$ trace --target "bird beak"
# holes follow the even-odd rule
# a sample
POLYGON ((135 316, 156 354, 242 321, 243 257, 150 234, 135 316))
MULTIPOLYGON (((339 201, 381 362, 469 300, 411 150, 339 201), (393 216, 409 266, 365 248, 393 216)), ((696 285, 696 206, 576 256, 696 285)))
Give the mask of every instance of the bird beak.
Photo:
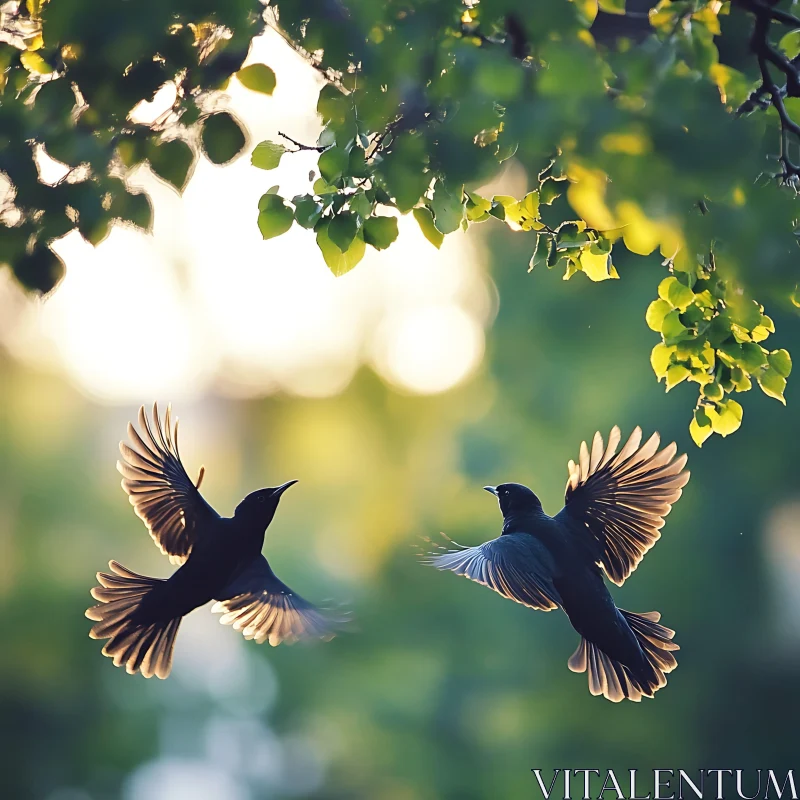
POLYGON ((486 486, 485 485, 484 490, 496 496, 497 496, 497 487, 491 486, 486 486))
POLYGON ((275 488, 273 495, 279 497, 290 487, 298 482, 297 480, 291 480, 275 488))

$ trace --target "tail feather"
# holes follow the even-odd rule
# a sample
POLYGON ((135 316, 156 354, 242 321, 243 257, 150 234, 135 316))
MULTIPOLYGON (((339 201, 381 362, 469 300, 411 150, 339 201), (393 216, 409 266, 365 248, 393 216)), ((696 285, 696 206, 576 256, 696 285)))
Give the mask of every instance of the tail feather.
POLYGON ((175 640, 181 619, 177 618, 150 622, 137 619, 137 613, 144 598, 156 587, 165 581, 140 575, 129 570, 113 560, 109 564, 112 573, 97 573, 99 585, 91 590, 91 595, 100 603, 86 610, 86 617, 96 622, 89 634, 92 639, 108 639, 101 653, 113 659, 114 666, 124 666, 129 674, 140 672, 146 678, 154 676, 164 679, 170 674, 175 640))
POLYGON ((595 696, 604 696, 612 702, 621 702, 624 698, 638 703, 643 697, 650 697, 667 683, 666 675, 678 665, 672 651, 680 649, 672 640, 676 632, 659 624, 660 614, 656 612, 637 614, 619 609, 635 635, 647 659, 647 670, 635 670, 608 656, 596 645, 582 638, 578 648, 568 661, 568 666, 571 671, 578 673, 588 672, 589 692, 595 696))

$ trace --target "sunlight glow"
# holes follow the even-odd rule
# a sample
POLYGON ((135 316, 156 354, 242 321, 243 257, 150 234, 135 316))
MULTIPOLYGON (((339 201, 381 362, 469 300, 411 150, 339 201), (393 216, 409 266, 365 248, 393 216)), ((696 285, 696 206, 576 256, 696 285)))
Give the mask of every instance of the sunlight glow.
POLYGON ((380 372, 390 380, 405 389, 424 394, 440 393, 460 382, 475 369, 483 356, 484 342, 483 332, 478 323, 463 310, 453 305, 430 305, 401 312, 388 318, 381 329, 375 363, 380 372))
MULTIPOLYGON (((284 236, 264 242, 255 224, 258 198, 273 184, 288 198, 308 191, 316 153, 286 153, 278 169, 266 173, 251 166, 248 154, 222 169, 201 158, 181 199, 142 166, 129 179, 132 186, 147 188, 155 207, 153 236, 119 226, 95 249, 73 231, 54 247, 67 263, 67 278, 50 299, 19 304, 18 290, 0 281, 0 316, 14 311, 14 326, 0 326, 0 340, 16 358, 48 368, 63 369, 80 389, 98 400, 113 403, 137 402, 143 397, 191 398, 211 389, 235 396, 259 396, 280 391, 308 397, 329 396, 343 391, 361 364, 371 364, 384 379, 406 391, 425 394, 445 391, 468 378, 480 363, 484 347, 484 327, 490 323, 494 305, 488 281, 481 271, 474 237, 452 234, 438 251, 424 239, 411 215, 399 218, 400 238, 390 249, 379 253, 371 248, 356 270, 337 280, 325 266, 312 233, 295 227, 284 236)), ((314 110, 321 83, 320 77, 271 30, 254 42, 248 61, 269 63, 278 76, 273 97, 256 94, 232 80, 220 107, 229 108, 250 130, 249 150, 263 139, 279 140, 278 129, 303 142, 314 142, 321 128, 314 110)), ((166 86, 152 104, 142 104, 136 114, 156 114, 166 86)), ((54 173, 59 164, 41 164, 54 173)))

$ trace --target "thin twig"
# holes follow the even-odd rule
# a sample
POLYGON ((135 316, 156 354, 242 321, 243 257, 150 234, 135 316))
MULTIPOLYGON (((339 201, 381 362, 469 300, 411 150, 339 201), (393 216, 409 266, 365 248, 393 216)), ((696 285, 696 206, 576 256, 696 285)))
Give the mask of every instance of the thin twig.
POLYGON ((292 152, 307 151, 311 151, 322 152, 329 148, 326 146, 313 146, 302 144, 291 137, 279 131, 278 135, 296 146, 297 150, 292 152))

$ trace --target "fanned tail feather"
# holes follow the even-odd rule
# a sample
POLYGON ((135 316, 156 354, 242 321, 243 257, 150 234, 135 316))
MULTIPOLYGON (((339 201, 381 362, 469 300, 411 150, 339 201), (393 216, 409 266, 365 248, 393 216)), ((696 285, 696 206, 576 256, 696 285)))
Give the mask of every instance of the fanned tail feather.
POLYGON ((614 703, 627 699, 638 703, 643 697, 650 697, 667 683, 666 675, 677 667, 677 661, 672 651, 680 649, 672 640, 676 632, 659 624, 660 614, 656 612, 637 614, 619 609, 635 635, 647 659, 648 669, 644 671, 636 671, 608 656, 594 644, 582 638, 578 648, 568 661, 569 670, 578 673, 588 672, 589 692, 595 696, 602 695, 614 703))
POLYGON ((113 560, 109 564, 112 573, 96 573, 100 586, 92 588, 91 595, 100 602, 85 612, 86 617, 96 622, 90 631, 90 637, 96 639, 108 639, 101 653, 113 659, 114 666, 124 666, 129 674, 140 672, 146 679, 155 675, 163 680, 170 674, 174 645, 181 617, 151 622, 136 620, 137 613, 143 600, 154 587, 163 584, 163 580, 140 575, 129 570, 113 560))

